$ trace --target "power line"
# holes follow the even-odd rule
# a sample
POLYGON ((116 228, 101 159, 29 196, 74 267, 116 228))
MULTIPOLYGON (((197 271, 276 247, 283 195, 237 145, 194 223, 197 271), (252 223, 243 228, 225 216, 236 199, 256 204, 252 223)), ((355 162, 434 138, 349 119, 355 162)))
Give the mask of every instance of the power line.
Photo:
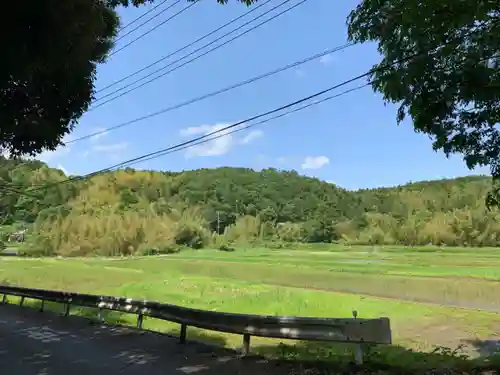
MULTIPOLYGON (((149 30, 135 38, 128 43, 117 49, 111 52, 108 57, 110 57, 114 55, 128 47, 141 39, 154 31, 168 22, 193 6, 199 2, 199 0, 195 0, 189 4, 179 11, 149 30)), ((177 1, 174 5, 180 2, 182 0, 177 0, 177 1)))
POLYGON ((341 92, 341 93, 333 95, 327 97, 313 102, 295 109, 287 111, 281 114, 276 115, 258 122, 243 126, 232 130, 226 133, 220 134, 210 138, 201 140, 197 142, 174 149, 166 150, 163 152, 144 159, 132 162, 126 165, 127 167, 135 164, 153 159, 169 154, 212 141, 222 137, 236 133, 253 127, 262 124, 267 123, 274 120, 305 109, 322 103, 330 100, 347 94, 351 92, 359 90, 372 84, 372 82, 368 82, 368 83, 361 85, 355 87, 341 92))
POLYGON ((152 12, 159 7, 166 3, 169 0, 163 0, 158 4, 141 15, 131 21, 120 28, 120 31, 122 31, 137 22, 144 17, 152 12))
POLYGON ((30 193, 40 190, 59 185, 64 183, 76 181, 89 178, 130 164, 160 156, 164 153, 193 144, 212 136, 226 131, 263 117, 274 114, 281 111, 292 107, 324 94, 335 89, 367 76, 372 73, 371 71, 321 91, 275 109, 259 114, 209 133, 167 148, 156 151, 134 158, 125 161, 103 169, 82 176, 78 176, 54 183, 46 185, 33 189, 29 190, 30 193))
MULTIPOLYGON (((294 6, 283 11, 238 35, 194 58, 164 73, 157 77, 151 79, 138 86, 127 91, 117 96, 100 103, 103 99, 118 93, 164 70, 189 57, 241 29, 245 26, 255 21, 291 1, 292 0, 284 0, 279 4, 226 33, 212 41, 179 58, 168 64, 151 72, 144 76, 101 97, 96 99, 93 104, 99 103, 100 104, 92 106, 90 110, 93 110, 99 107, 142 87, 200 58, 218 49, 263 25, 293 9, 308 0, 303 0, 294 6)), ((188 47, 187 45, 157 61, 142 70, 144 70, 188 47)), ((139 72, 135 72, 128 77, 123 78, 122 81, 134 75, 139 72)), ((269 0, 268 1, 260 5, 261 7, 271 1, 269 0)), ((259 7, 255 7, 254 11, 259 7)))
MULTIPOLYGON (((275 113, 280 110, 297 104, 299 101, 293 103, 251 118, 196 138, 186 142, 160 150, 132 159, 120 163, 115 165, 83 176, 79 176, 48 185, 44 185, 34 189, 28 190, 28 192, 23 192, 11 189, 15 194, 26 195, 36 198, 41 198, 32 192, 69 182, 73 182, 86 179, 102 173, 109 172, 122 167, 126 167, 153 159, 212 141, 222 137, 246 130, 253 127, 270 122, 288 115, 325 102, 363 88, 369 86, 371 82, 361 85, 338 93, 302 106, 248 125, 242 126, 238 126, 257 118, 263 117, 270 113, 275 113), (233 128, 231 131, 225 132, 227 130, 233 128)), ((326 92, 334 88, 330 88, 321 92, 300 100, 301 103, 326 92)), ((9 190, 8 186, 0 186, 0 191, 3 189, 9 190)), ((334 87, 340 87, 339 85, 334 87)))
MULTIPOLYGON (((44 185, 28 191, 30 193, 55 186, 65 183, 86 179, 124 166, 151 159, 185 147, 191 147, 201 141, 207 139, 212 136, 240 126, 251 121, 277 113, 318 97, 336 89, 344 86, 361 79, 369 76, 378 71, 384 71, 394 66, 402 64, 421 55, 430 53, 453 42, 449 41, 429 50, 411 54, 405 57, 388 64, 371 69, 364 73, 344 81, 340 83, 290 103, 286 104, 274 109, 254 116, 209 133, 181 143, 159 150, 145 154, 141 156, 130 159, 107 168, 102 169, 82 176, 78 176, 54 183, 44 185)), ((460 39, 462 39, 473 32, 464 34, 460 39)), ((359 88, 355 88, 347 91, 350 92, 359 88)), ((368 82, 365 86, 369 85, 372 82, 368 82)))
POLYGON ((65 143, 69 144, 84 140, 121 128, 131 125, 139 121, 157 116, 203 100, 229 91, 246 85, 296 67, 330 54, 344 50, 354 45, 354 43, 346 43, 346 44, 326 50, 326 51, 316 54, 265 73, 223 88, 188 100, 171 106, 149 115, 145 119, 144 115, 138 119, 132 120, 92 133, 73 139, 65 143))
MULTIPOLYGON (((243 25, 236 29, 203 46, 175 61, 129 84, 96 100, 97 105, 91 107, 89 111, 94 110, 127 94, 145 86, 161 78, 186 65, 191 63, 208 54, 222 47, 271 21, 292 10, 308 0, 301 0, 300 2, 286 9, 266 20, 237 35, 221 44, 216 46, 201 54, 167 71, 156 77, 154 77, 143 83, 103 102, 98 103, 103 99, 119 92, 171 66, 178 62, 183 60, 193 54, 217 41, 242 27, 243 25)), ((292 0, 286 0, 274 8, 262 14, 256 18, 246 23, 250 23, 268 13, 276 8, 285 4, 292 0)))
POLYGON ((218 28, 188 44, 167 55, 140 69, 112 83, 96 91, 98 93, 106 90, 111 87, 128 79, 152 67, 170 57, 190 47, 200 41, 210 36, 233 23, 253 12, 270 2, 271 0, 264 1, 265 2, 251 8, 250 10, 226 23, 218 28))
MULTIPOLYGON (((116 42, 117 42, 122 39, 134 32, 143 26, 150 22, 164 13, 179 3, 182 0, 177 0, 177 1, 173 3, 173 4, 162 10, 152 17, 148 19, 142 23, 126 33, 118 37, 115 41, 116 42)), ((145 16, 146 15, 167 2, 169 0, 163 0, 163 1, 145 13, 141 16, 137 18, 133 21, 120 30, 121 32, 124 28, 129 27, 129 26, 145 16)))
MULTIPOLYGON (((5 191, 15 194, 22 195, 37 199, 40 199, 40 196, 23 191, 20 191, 12 187, 12 185, 6 183, 6 181, 1 181, 7 184, 1 185, 0 186, 0 191, 4 190, 5 191)), ((19 187, 24 187, 20 185, 19 185, 19 187)), ((24 186, 25 188, 27 187, 25 186, 24 186)))
POLYGON ((145 160, 145 159, 154 157, 173 150, 179 148, 196 143, 213 135, 218 134, 266 116, 272 115, 276 113, 290 108, 327 93, 341 87, 363 78, 367 77, 377 71, 381 71, 393 66, 407 61, 421 54, 421 53, 411 55, 383 67, 372 69, 364 73, 335 85, 290 103, 269 111, 259 114, 209 133, 175 145, 139 156, 100 170, 82 176, 78 176, 54 183, 43 186, 30 190, 32 192, 44 189, 68 182, 72 182, 92 177, 127 165, 133 163, 145 160))

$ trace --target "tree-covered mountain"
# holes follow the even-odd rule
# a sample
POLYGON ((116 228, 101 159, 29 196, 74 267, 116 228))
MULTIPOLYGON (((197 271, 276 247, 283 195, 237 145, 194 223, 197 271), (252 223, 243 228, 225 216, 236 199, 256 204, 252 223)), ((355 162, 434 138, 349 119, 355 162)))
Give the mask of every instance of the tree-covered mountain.
POLYGON ((297 172, 266 169, 258 172, 250 169, 229 167, 180 172, 137 171, 128 169, 102 174, 86 180, 60 182, 67 179, 63 172, 36 161, 2 159, 0 163, 0 182, 3 186, 0 201, 0 212, 4 226, 15 224, 28 226, 30 234, 27 249, 37 253, 74 255, 140 253, 172 251, 179 245, 198 247, 237 243, 252 244, 298 242, 345 242, 353 244, 380 244, 478 246, 496 246, 500 244, 499 213, 484 209, 484 199, 491 185, 491 178, 479 176, 433 181, 423 181, 395 187, 349 191, 318 179, 301 176, 297 172))

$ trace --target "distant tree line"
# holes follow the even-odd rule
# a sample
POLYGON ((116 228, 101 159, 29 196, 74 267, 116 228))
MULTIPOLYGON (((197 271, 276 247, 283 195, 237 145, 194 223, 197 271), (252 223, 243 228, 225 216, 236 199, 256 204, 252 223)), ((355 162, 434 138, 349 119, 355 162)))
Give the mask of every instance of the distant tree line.
POLYGON ((67 178, 63 172, 38 161, 12 160, 0 158, 0 180, 20 192, 4 191, 0 198, 0 210, 3 228, 25 226, 29 229, 24 251, 35 254, 61 255, 110 255, 171 252, 185 246, 196 248, 247 245, 285 246, 293 243, 340 242, 349 244, 388 245, 500 246, 500 216, 496 210, 488 211, 484 206, 484 198, 492 184, 489 177, 473 176, 449 180, 425 181, 397 187, 349 191, 318 179, 301 176, 296 172, 267 169, 257 172, 250 169, 234 168, 201 169, 182 173, 126 170, 116 171, 71 183, 53 184, 67 178), (29 193, 30 187, 52 184, 50 188, 33 193, 29 193))

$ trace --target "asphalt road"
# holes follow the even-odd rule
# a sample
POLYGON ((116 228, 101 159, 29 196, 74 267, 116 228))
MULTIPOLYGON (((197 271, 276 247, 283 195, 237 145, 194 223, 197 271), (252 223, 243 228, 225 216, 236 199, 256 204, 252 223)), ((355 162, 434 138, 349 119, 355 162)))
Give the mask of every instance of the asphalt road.
POLYGON ((177 339, 164 335, 122 327, 116 327, 98 324, 91 324, 88 320, 77 317, 64 317, 48 312, 41 313, 36 310, 10 305, 0 305, 0 375, 96 375, 107 374, 176 375, 185 374, 208 375, 285 375, 290 373, 290 369, 258 359, 239 359, 235 352, 197 343, 179 344, 177 339))

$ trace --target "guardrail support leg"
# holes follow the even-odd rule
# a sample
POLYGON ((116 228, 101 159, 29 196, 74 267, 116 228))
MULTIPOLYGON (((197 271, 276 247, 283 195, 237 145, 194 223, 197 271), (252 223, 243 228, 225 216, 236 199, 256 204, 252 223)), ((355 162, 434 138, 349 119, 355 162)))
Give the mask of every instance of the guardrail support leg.
POLYGON ((355 347, 355 363, 358 365, 362 365, 363 363, 363 354, 361 344, 356 344, 355 347))
POLYGON ((2 300, 2 304, 7 304, 7 296, 8 295, 4 294, 2 300))
POLYGON ((69 316, 70 310, 70 303, 66 303, 64 316, 69 316))
POLYGON ((102 308, 99 307, 98 312, 98 321, 101 322, 102 322, 102 308))
POLYGON ((143 315, 141 314, 139 314, 137 318, 137 328, 142 329, 143 319, 143 315))
POLYGON ((23 295, 20 300, 20 306, 23 306, 25 298, 23 295))
POLYGON ((180 336, 180 342, 181 344, 185 344, 186 343, 187 331, 187 326, 184 324, 181 325, 180 336))
POLYGON ((42 312, 44 311, 44 308, 45 300, 41 300, 41 303, 39 311, 42 312))
MULTIPOLYGON (((362 365, 363 363, 363 356, 361 344, 355 344, 355 354, 354 352, 355 358, 355 363, 358 365, 362 365)), ((354 319, 357 319, 358 315, 358 311, 354 310, 352 312, 354 319)))
POLYGON ((250 335, 248 334, 244 334, 243 337, 243 343, 242 352, 243 356, 247 356, 249 354, 250 348, 250 335))

